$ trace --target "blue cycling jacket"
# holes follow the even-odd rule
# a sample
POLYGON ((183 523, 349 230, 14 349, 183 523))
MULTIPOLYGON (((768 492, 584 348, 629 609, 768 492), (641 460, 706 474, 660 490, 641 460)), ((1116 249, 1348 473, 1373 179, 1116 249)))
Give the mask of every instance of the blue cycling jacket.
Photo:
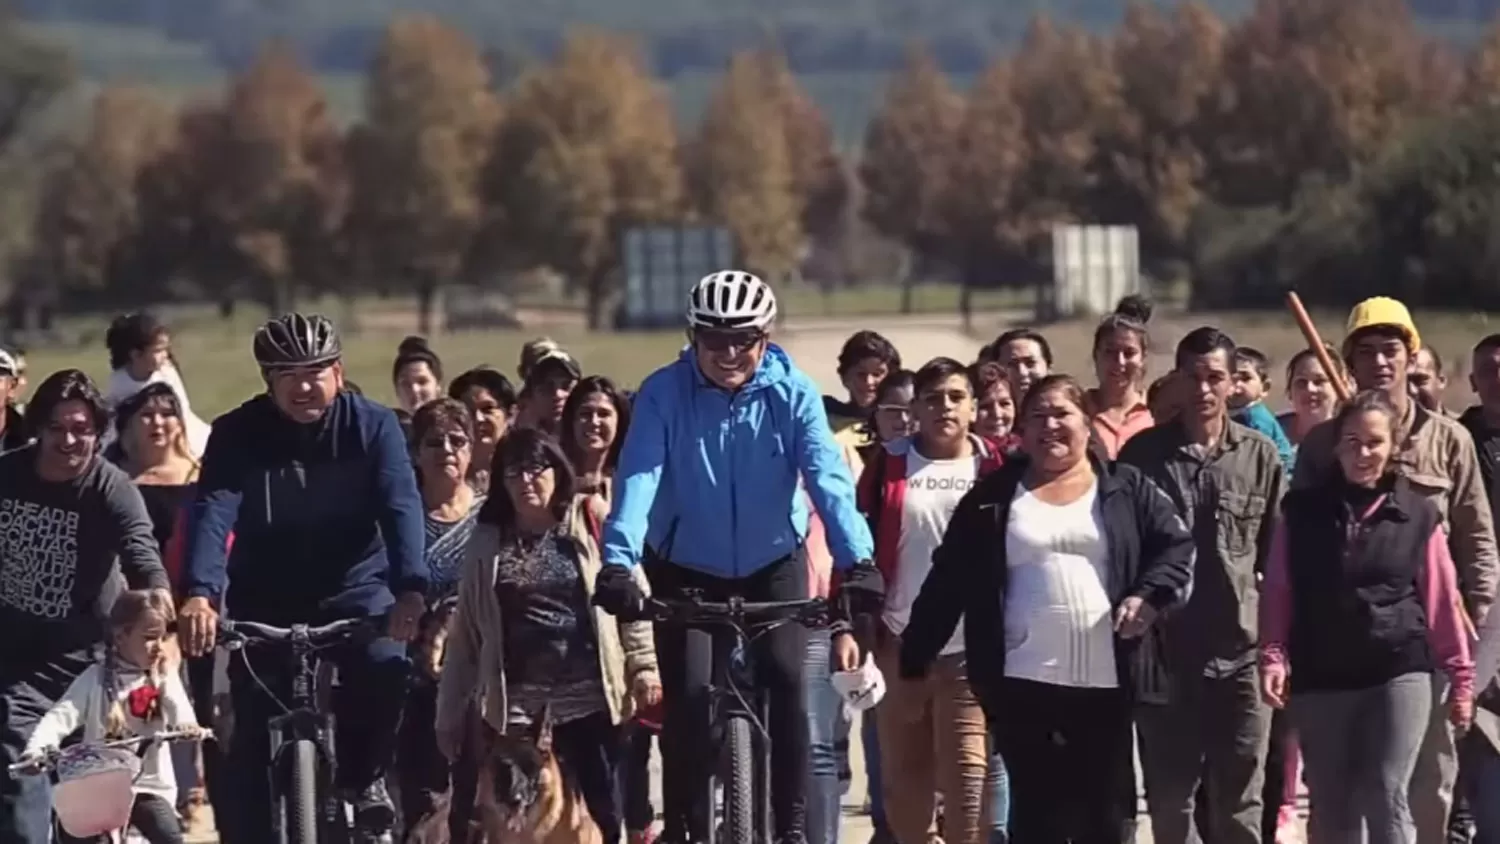
POLYGON ((187 594, 224 602, 235 617, 275 624, 320 623, 322 619, 384 613, 394 601, 392 592, 424 591, 429 577, 424 552, 424 510, 400 425, 393 411, 363 397, 343 391, 320 420, 309 424, 295 423, 277 410, 269 396, 258 396, 215 420, 204 456, 197 494, 190 507, 183 582, 187 594), (225 554, 226 537, 234 531, 233 551, 225 554))
POLYGON ((604 528, 604 563, 631 566, 640 561, 645 545, 673 563, 719 577, 743 578, 794 552, 806 538, 809 514, 798 484, 801 477, 825 523, 836 568, 845 568, 873 556, 873 543, 866 523, 856 508, 852 476, 829 427, 818 387, 773 343, 749 384, 733 394, 715 386, 702 375, 691 349, 647 378, 638 392, 613 484, 612 510, 604 528))

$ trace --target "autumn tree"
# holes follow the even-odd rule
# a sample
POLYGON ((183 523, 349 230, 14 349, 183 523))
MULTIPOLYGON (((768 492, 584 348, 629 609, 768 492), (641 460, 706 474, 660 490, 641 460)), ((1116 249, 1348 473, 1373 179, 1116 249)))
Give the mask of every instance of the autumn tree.
POLYGON ((333 247, 348 203, 348 179, 344 168, 342 135, 332 119, 322 90, 285 45, 271 44, 247 71, 233 80, 222 104, 222 115, 217 126, 207 117, 200 133, 188 139, 213 146, 191 151, 191 157, 216 162, 211 182, 202 187, 204 211, 230 251, 243 261, 245 273, 253 285, 250 295, 276 313, 291 310, 301 290, 330 271, 333 247))
POLYGON ((1416 30, 1404 0, 1257 0, 1251 14, 1231 32, 1223 51, 1227 100, 1211 127, 1216 142, 1208 153, 1216 198, 1231 205, 1290 204, 1309 176, 1330 183, 1344 182, 1385 148, 1386 143, 1410 125, 1413 117, 1442 110, 1446 103, 1436 100, 1427 73, 1431 68, 1429 42, 1416 30))
MULTIPOLYGON (((865 193, 862 214, 875 230, 922 256, 941 254, 945 241, 948 218, 944 204, 947 200, 957 135, 964 113, 964 102, 926 49, 915 45, 908 52, 905 65, 888 86, 882 105, 866 129, 858 173, 865 193)), ((911 273, 903 294, 903 312, 911 311, 911 273)))
POLYGON ((1013 61, 1016 102, 1022 116, 1023 136, 1029 156, 1017 190, 1023 201, 1017 211, 1035 246, 1039 247, 1054 225, 1077 221, 1104 222, 1097 208, 1107 152, 1101 142, 1110 128, 1119 124, 1124 107, 1120 81, 1104 41, 1078 28, 1057 26, 1043 16, 1033 21, 1013 61))
POLYGON ((1180 255, 1190 220, 1203 197, 1208 162, 1203 152, 1205 115, 1216 115, 1221 108, 1224 25, 1204 3, 1192 0, 1169 12, 1144 0, 1133 0, 1113 41, 1111 58, 1118 73, 1123 106, 1105 131, 1107 186, 1101 204, 1118 222, 1131 222, 1139 228, 1145 251, 1159 255, 1180 255))
POLYGON ((750 54, 736 55, 711 100, 690 154, 693 187, 697 202, 707 216, 733 231, 748 268, 777 277, 796 269, 804 247, 803 202, 798 194, 782 104, 767 92, 758 61, 750 54))
POLYGON ((418 295, 420 328, 430 333, 437 290, 460 272, 482 222, 480 177, 492 144, 500 107, 491 89, 488 67, 480 50, 466 35, 427 15, 397 20, 389 26, 366 81, 366 119, 350 133, 349 157, 356 184, 350 227, 360 265, 385 279, 400 278, 418 295))
POLYGON ((650 77, 633 41, 595 31, 571 32, 555 61, 526 75, 516 90, 486 178, 489 192, 503 207, 510 242, 535 262, 563 273, 586 294, 590 328, 602 328, 620 289, 620 240, 629 227, 678 221, 684 210, 684 190, 674 118, 665 91, 650 77))
POLYGON ((803 208, 802 226, 809 235, 815 237, 829 237, 843 220, 850 189, 846 172, 835 144, 834 134, 822 110, 798 82, 781 53, 768 50, 755 54, 768 95, 779 105, 785 129, 794 189, 803 208))
POLYGON ((1470 56, 1466 67, 1462 95, 1464 103, 1471 106, 1491 106, 1500 105, 1500 18, 1496 18, 1486 29, 1483 37, 1470 56))
MULTIPOLYGON (((1023 117, 1015 98, 1013 70, 1008 60, 993 63, 971 89, 952 149, 944 207, 950 252, 959 262, 967 282, 977 282, 987 269, 1024 259, 1028 233, 1016 212, 1023 199, 1015 191, 1029 159, 1023 117)), ((963 294, 967 297, 974 285, 966 282, 963 294)), ((970 313, 966 303, 961 310, 970 313)))
POLYGON ((128 299, 148 298, 151 294, 135 285, 156 280, 143 271, 156 256, 141 248, 142 217, 137 199, 137 181, 146 166, 167 147, 171 139, 171 114, 159 103, 138 90, 109 87, 95 97, 89 126, 81 139, 69 143, 43 181, 34 237, 39 267, 64 292, 106 293, 128 299))

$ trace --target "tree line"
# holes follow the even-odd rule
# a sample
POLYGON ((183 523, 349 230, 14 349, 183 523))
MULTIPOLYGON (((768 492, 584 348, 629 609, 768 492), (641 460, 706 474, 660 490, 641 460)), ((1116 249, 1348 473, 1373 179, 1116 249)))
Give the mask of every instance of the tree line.
POLYGON ((1050 228, 1069 221, 1136 225, 1147 265, 1156 275, 1189 274, 1198 303, 1223 307, 1270 302, 1289 283, 1315 301, 1393 288, 1420 304, 1500 302, 1500 240, 1495 229, 1500 177, 1500 27, 1467 54, 1424 36, 1400 0, 1258 0, 1244 19, 1227 23, 1203 3, 1131 4, 1120 27, 1105 36, 1035 18, 1021 44, 961 91, 922 47, 913 45, 857 151, 841 155, 826 121, 776 50, 741 51, 731 60, 699 126, 681 134, 664 92, 630 39, 599 31, 572 31, 555 56, 498 90, 481 48, 464 33, 431 17, 403 17, 388 25, 367 75, 364 117, 347 130, 335 124, 316 80, 286 45, 273 42, 215 98, 171 109, 140 90, 113 87, 98 94, 87 130, 50 154, 19 290, 38 301, 122 304, 190 296, 286 309, 308 293, 413 292, 426 322, 442 284, 493 280, 535 266, 556 270, 587 298, 591 325, 604 326, 619 291, 620 234, 630 226, 707 221, 729 227, 748 266, 775 277, 794 271, 812 246, 845 257, 821 271, 832 280, 855 280, 859 230, 871 229, 929 262, 952 268, 966 287, 1025 283, 1046 274, 1050 228))

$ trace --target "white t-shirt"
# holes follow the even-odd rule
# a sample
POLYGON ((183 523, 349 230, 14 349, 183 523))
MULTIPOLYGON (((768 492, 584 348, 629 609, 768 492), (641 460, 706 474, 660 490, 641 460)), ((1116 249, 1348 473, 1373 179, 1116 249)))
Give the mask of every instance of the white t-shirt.
POLYGON ((1043 502, 1030 492, 1020 488, 1011 504, 1005 540, 1009 582, 1005 604, 1006 676, 1061 686, 1096 688, 1117 688, 1111 603, 1106 586, 1108 545, 1104 530, 1097 483, 1071 504, 1059 506, 1043 502))
MULTIPOLYGON (((909 623, 911 608, 932 566, 932 555, 940 543, 954 511, 960 500, 976 481, 980 459, 978 455, 948 460, 927 460, 913 448, 906 453, 906 485, 902 505, 896 576, 887 593, 883 618, 889 630, 899 636, 909 623)), ((940 653, 946 655, 964 651, 962 626, 940 653)))

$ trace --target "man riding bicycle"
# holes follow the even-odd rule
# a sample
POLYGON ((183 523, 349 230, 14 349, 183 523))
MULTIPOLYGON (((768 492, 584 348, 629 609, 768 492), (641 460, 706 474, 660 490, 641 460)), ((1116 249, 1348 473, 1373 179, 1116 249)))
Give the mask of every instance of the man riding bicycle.
MULTIPOLYGON (((604 529, 604 567, 598 578, 597 599, 611 613, 639 613, 645 599, 627 570, 641 561, 655 594, 679 598, 692 589, 711 602, 736 594, 750 601, 797 600, 810 596, 804 546, 809 516, 798 482, 804 481, 825 524, 842 582, 841 593, 861 610, 879 606, 884 584, 870 561, 874 543, 856 505, 852 478, 832 435, 817 387, 767 335, 778 311, 772 289, 750 272, 726 271, 707 276, 693 288, 687 313, 690 344, 677 361, 648 376, 635 397, 632 421, 620 457, 614 487, 613 509, 604 529)), ((656 639, 664 689, 665 721, 663 732, 667 837, 674 842, 704 841, 712 807, 693 805, 694 786, 709 778, 709 725, 704 723, 712 641, 708 631, 671 626, 658 631, 656 639)), ((776 839, 783 844, 802 843, 809 745, 801 675, 808 631, 786 623, 756 640, 756 683, 766 690, 770 706, 772 801, 776 839)), ((835 660, 844 671, 857 668, 859 653, 845 631, 834 639, 835 660)))
MULTIPOLYGON (((389 615, 389 637, 329 651, 340 672, 334 699, 338 784, 353 807, 359 832, 377 837, 393 826, 394 810, 383 781, 404 700, 408 665, 403 641, 411 639, 423 609, 428 575, 423 555, 423 509, 400 425, 393 411, 345 389, 340 340, 331 322, 320 315, 289 314, 267 322, 254 336, 254 353, 268 390, 216 420, 205 452, 197 496, 192 505, 185 575, 186 601, 180 613, 188 651, 196 656, 213 648, 219 614, 227 606, 235 618, 280 626, 389 615), (233 530, 234 543, 226 553, 226 539, 233 530)), ((234 815, 218 823, 224 842, 262 843, 272 839, 268 723, 289 696, 287 657, 273 650, 251 652, 231 663, 231 697, 236 720, 227 763, 234 815)))

